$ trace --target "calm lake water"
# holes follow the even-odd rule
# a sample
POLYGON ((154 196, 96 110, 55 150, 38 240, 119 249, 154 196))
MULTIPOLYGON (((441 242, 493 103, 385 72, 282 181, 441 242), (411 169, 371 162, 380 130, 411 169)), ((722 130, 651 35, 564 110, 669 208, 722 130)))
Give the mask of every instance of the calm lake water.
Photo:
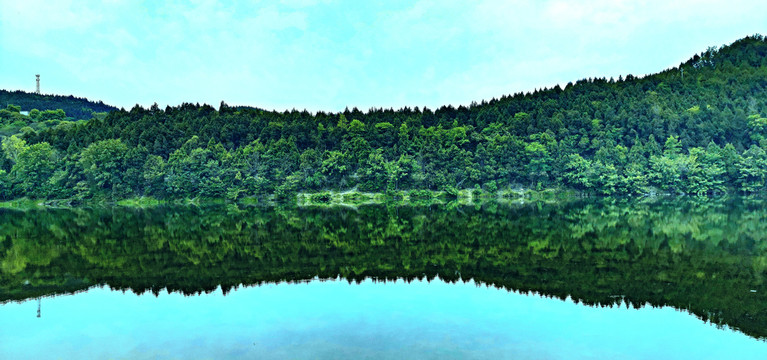
POLYGON ((394 205, 323 208, 299 208, 226 206, 200 207, 57 209, 18 211, 0 209, 0 359, 83 358, 201 358, 318 359, 348 358, 679 359, 766 359, 767 350, 767 201, 747 198, 705 199, 590 200, 562 204, 394 205))

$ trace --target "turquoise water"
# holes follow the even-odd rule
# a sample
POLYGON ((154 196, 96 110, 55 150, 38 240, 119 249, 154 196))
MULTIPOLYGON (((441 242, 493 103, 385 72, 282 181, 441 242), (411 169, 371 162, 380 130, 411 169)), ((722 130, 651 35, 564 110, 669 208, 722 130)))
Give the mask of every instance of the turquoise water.
POLYGON ((737 332, 708 325, 686 313, 668 307, 660 308, 592 307, 535 295, 526 295, 469 283, 447 283, 442 281, 384 282, 365 281, 359 284, 333 280, 290 284, 284 283, 242 288, 224 295, 221 291, 190 297, 167 293, 138 295, 100 288, 77 294, 41 299, 41 318, 36 318, 37 300, 1 306, 0 353, 6 359, 202 358, 317 359, 352 358, 389 359, 502 358, 527 359, 767 359, 767 344, 737 332))
POLYGON ((600 199, 558 204, 448 204, 289 208, 224 206, 191 207, 0 210, 0 359, 188 359, 252 358, 261 359, 421 359, 425 358, 588 359, 767 359, 767 203, 756 198, 689 199, 659 199, 629 200, 600 199))

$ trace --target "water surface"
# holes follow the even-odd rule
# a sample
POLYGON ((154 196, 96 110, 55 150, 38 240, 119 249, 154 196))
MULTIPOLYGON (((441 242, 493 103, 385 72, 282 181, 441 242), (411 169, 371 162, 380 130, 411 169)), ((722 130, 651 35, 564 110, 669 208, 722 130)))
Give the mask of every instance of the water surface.
POLYGON ((0 209, 0 358, 49 358, 52 353, 64 358, 212 358, 248 356, 262 358, 476 358, 556 359, 575 358, 766 358, 767 304, 764 282, 767 265, 767 212, 761 199, 733 198, 701 201, 692 199, 605 200, 555 204, 513 204, 392 206, 373 205, 350 208, 173 207, 146 209, 109 208, 13 211, 0 209), (36 316, 40 296, 41 318, 36 316))

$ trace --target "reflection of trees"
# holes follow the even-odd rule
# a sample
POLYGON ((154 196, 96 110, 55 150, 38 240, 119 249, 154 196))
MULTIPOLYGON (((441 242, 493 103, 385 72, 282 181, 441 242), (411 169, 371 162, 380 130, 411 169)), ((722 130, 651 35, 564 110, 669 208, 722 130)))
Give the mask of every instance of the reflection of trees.
POLYGON ((240 208, 232 206, 137 209, 96 209, 17 211, 0 210, 0 301, 17 300, 84 289, 95 284, 106 284, 114 288, 156 292, 163 288, 190 294, 203 291, 277 281, 343 277, 353 282, 370 277, 381 279, 439 277, 449 281, 471 279, 522 292, 532 291, 558 298, 571 297, 583 303, 606 305, 622 301, 632 304, 672 305, 718 324, 728 324, 756 337, 767 337, 764 280, 767 263, 767 211, 759 199, 723 199, 718 201, 687 199, 614 200, 604 199, 572 204, 539 206, 454 206, 449 209, 437 206, 402 207, 364 206, 357 209, 334 208, 240 208))

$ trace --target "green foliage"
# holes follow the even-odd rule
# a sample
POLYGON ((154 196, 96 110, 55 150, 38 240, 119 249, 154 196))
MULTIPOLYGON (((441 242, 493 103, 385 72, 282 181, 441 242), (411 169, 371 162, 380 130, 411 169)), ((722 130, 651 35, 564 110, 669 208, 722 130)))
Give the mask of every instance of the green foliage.
POLYGON ((495 193, 498 191, 498 187, 496 181, 494 180, 492 180, 484 184, 484 190, 490 193, 495 193))
POLYGON ((11 183, 7 173, 5 170, 0 170, 0 199, 7 199, 11 197, 11 191, 10 187, 11 183))
POLYGON ((365 124, 360 121, 356 119, 354 119, 349 125, 348 129, 350 133, 359 135, 359 134, 363 132, 365 128, 365 124))
POLYGON ((670 157, 674 157, 678 155, 681 150, 681 145, 677 137, 671 134, 666 141, 664 147, 664 156, 670 157))
POLYGON ((2 149, 5 157, 13 163, 16 163, 19 155, 27 148, 27 142, 15 135, 9 137, 2 140, 2 149))
POLYGON ((765 189, 767 173, 767 155, 763 149, 756 145, 754 145, 744 153, 738 168, 740 172, 738 182, 740 185, 740 190, 744 192, 754 192, 761 191, 765 189))
POLYGON ((145 181, 144 188, 146 194, 154 196, 163 197, 165 193, 164 179, 166 174, 165 169, 166 165, 162 157, 155 155, 149 155, 147 158, 142 170, 143 177, 145 181))
POLYGON ((529 159, 526 170, 530 178, 533 183, 548 179, 550 170, 551 170, 552 159, 546 146, 536 141, 533 141, 525 146, 526 155, 529 159))
POLYGON ((138 293, 165 290, 190 294, 268 283, 341 278, 354 281, 372 278, 409 280, 438 277, 446 281, 474 281, 524 293, 530 292, 595 306, 669 306, 756 337, 767 337, 766 292, 751 289, 762 289, 767 268, 766 208, 763 200, 734 197, 701 201, 688 198, 632 200, 598 199, 554 204, 474 206, 457 204, 452 207, 408 206, 307 207, 303 208, 223 205, 139 207, 145 200, 125 203, 131 208, 40 209, 37 202, 15 202, 25 210, 2 209, 3 221, 0 233, 0 303, 80 291, 99 285, 138 293))
POLYGON ((0 90, 0 104, 13 104, 13 108, 17 113, 22 110, 30 111, 30 116, 37 121, 37 115, 46 110, 61 111, 61 115, 65 113, 75 119, 90 119, 95 112, 107 112, 117 110, 115 107, 106 105, 101 102, 96 103, 83 98, 78 98, 71 96, 47 95, 40 95, 33 93, 28 93, 21 91, 12 91, 0 90), (32 113, 37 109, 37 114, 32 113))
POLYGON ((123 177, 125 174, 124 162, 128 147, 118 139, 111 139, 98 142, 91 144, 80 153, 79 164, 91 188, 93 193, 99 194, 103 193, 112 198, 121 198, 127 195, 129 191, 123 182, 123 177))
POLYGON ((585 190, 593 187, 592 182, 594 180, 594 175, 591 171, 592 169, 592 165, 590 161, 586 160, 579 154, 570 154, 568 163, 567 163, 564 177, 567 183, 572 187, 585 190))
POLYGON ((44 197, 48 195, 49 189, 47 185, 49 179, 56 169, 57 161, 55 150, 47 143, 43 142, 26 147, 17 155, 16 162, 12 168, 11 175, 13 179, 14 187, 14 192, 19 193, 26 194, 30 197, 44 197))
POLYGON ((426 190, 410 190, 408 193, 408 198, 412 200, 423 200, 430 199, 432 198, 434 194, 430 191, 426 190))
POLYGON ((564 186, 592 194, 613 196, 648 193, 658 189, 664 193, 709 194, 737 191, 753 193, 765 190, 761 149, 767 147, 767 104, 763 95, 767 73, 767 41, 757 35, 694 58, 677 68, 640 78, 580 80, 565 88, 546 89, 456 108, 447 105, 438 109, 372 109, 366 113, 355 108, 338 113, 295 111, 276 112, 253 108, 186 104, 167 108, 97 109, 99 105, 75 99, 17 93, 0 92, 12 105, 0 110, 1 168, 7 172, 12 183, 9 198, 30 197, 25 176, 11 170, 24 148, 47 142, 55 152, 55 168, 34 197, 116 199, 146 195, 161 199, 269 197, 279 191, 278 199, 297 192, 313 192, 326 190, 406 193, 411 190, 475 189, 491 194, 501 189, 543 189, 564 186), (31 109, 29 99, 37 110, 23 116, 19 110, 31 109), (72 122, 68 116, 90 120, 72 122), (684 70, 685 80, 680 79, 680 68, 684 70))
POLYGON ((298 189, 299 183, 301 176, 297 171, 296 173, 292 174, 285 179, 284 183, 277 187, 275 194, 276 199, 282 201, 291 201, 295 199, 298 189))
POLYGON ((454 199, 458 197, 460 195, 460 191, 454 187, 452 186, 446 186, 444 190, 444 196, 445 196, 450 199, 454 199))
POLYGON ((330 192, 324 191, 326 192, 315 193, 310 196, 310 200, 314 202, 325 203, 330 202, 332 199, 332 195, 330 192))
POLYGON ((663 156, 653 156, 650 161, 650 183, 660 188, 665 191, 673 193, 681 192, 683 188, 683 177, 689 168, 687 158, 683 157, 670 157, 665 155, 663 156))
POLYGON ((321 172, 328 180, 332 184, 338 186, 346 185, 347 180, 346 177, 351 171, 351 166, 347 155, 339 151, 330 151, 325 153, 325 157, 321 164, 321 172))

